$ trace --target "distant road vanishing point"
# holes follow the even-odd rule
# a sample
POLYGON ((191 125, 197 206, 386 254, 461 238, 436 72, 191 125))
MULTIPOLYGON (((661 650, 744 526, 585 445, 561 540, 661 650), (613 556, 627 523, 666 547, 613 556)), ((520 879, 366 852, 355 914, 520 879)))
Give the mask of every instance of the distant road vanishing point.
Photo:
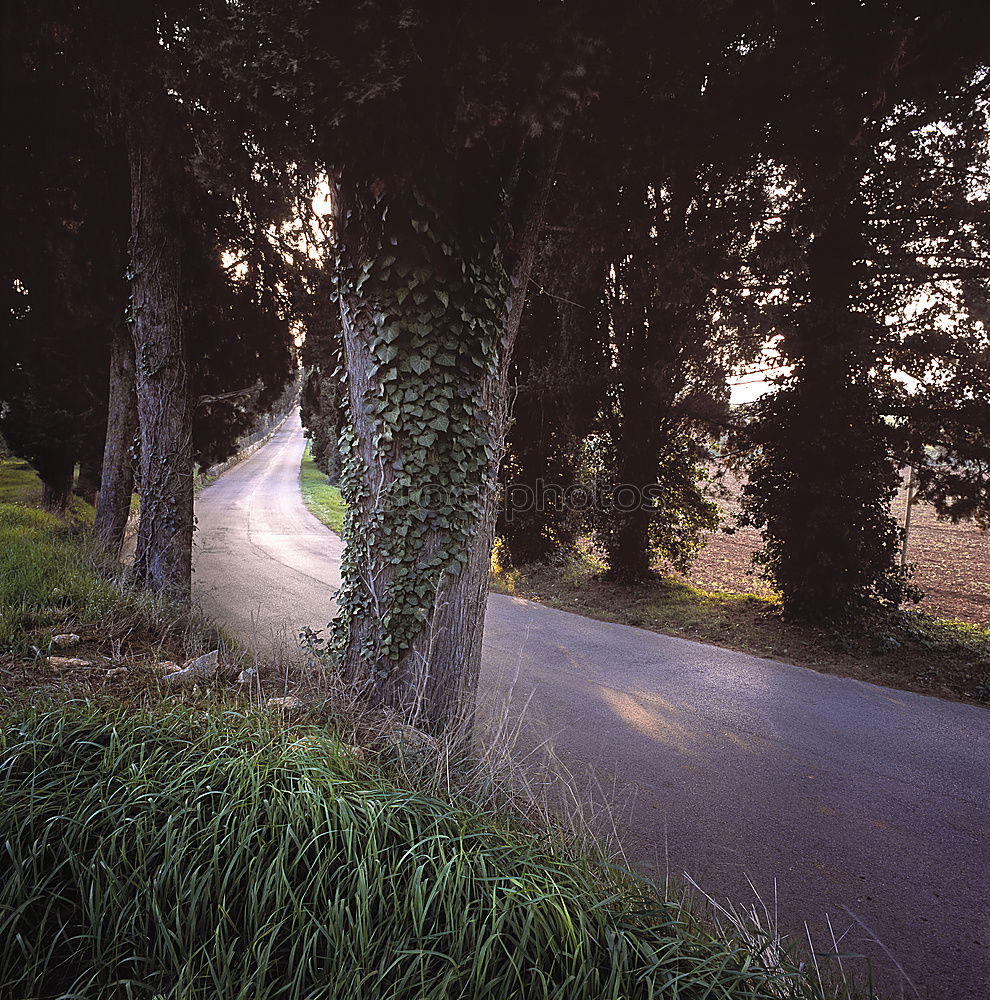
MULTIPOLYGON (((620 625, 602 623, 512 597, 491 595, 485 631, 483 683, 489 692, 512 689, 512 706, 528 703, 527 739, 551 738, 559 756, 578 775, 591 768, 624 805, 616 814, 631 865, 652 874, 686 872, 715 897, 752 905, 756 889, 786 932, 805 939, 805 921, 818 952, 833 951, 827 913, 842 955, 865 954, 872 963, 880 996, 946 1000, 988 1000, 990 984, 990 711, 890 689, 620 625)), ((198 604, 241 639, 262 645, 279 629, 291 640, 305 626, 322 629, 335 611, 331 595, 339 582, 341 541, 305 510, 297 482, 304 443, 298 414, 293 414, 269 443, 203 491, 198 499, 194 587, 198 604)), ((845 969, 865 978, 865 961, 842 959, 845 969)))

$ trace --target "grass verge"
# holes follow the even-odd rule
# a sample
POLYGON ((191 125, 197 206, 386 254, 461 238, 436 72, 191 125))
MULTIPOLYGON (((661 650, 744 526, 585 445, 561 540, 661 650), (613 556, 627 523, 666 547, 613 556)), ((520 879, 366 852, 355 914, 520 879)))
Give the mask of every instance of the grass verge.
POLYGON ((772 953, 707 932, 685 911, 629 877, 554 853, 543 839, 492 816, 475 814, 440 799, 401 788, 354 759, 330 734, 315 728, 283 729, 260 717, 174 712, 166 718, 81 704, 8 717, 0 738, 0 797, 8 875, 0 885, 0 979, 21 996, 236 998, 428 1000, 453 998, 680 998, 684 1000, 762 1000, 822 996, 807 978, 774 968, 772 953))
POLYGON ((346 506, 338 489, 330 484, 325 474, 321 472, 312 458, 310 442, 307 443, 300 466, 300 483, 303 501, 312 514, 325 525, 339 535, 342 530, 346 506))
POLYGON ((28 462, 17 458, 1 458, 0 463, 0 503, 16 503, 34 506, 41 505, 42 485, 37 474, 28 462))
POLYGON ((171 605, 168 601, 128 586, 122 566, 100 553, 87 532, 77 524, 36 509, 13 504, 0 504, 0 700, 20 700, 55 690, 75 696, 111 690, 121 693, 136 687, 157 686, 153 670, 162 660, 178 660, 220 647, 228 659, 234 658, 234 646, 219 629, 171 605), (72 633, 80 638, 69 650, 54 649, 54 636, 72 633), (81 662, 53 665, 49 658, 52 653, 81 662))
POLYGON ((909 610, 880 615, 857 630, 814 629, 782 619, 778 600, 757 595, 708 592, 668 578, 636 586, 621 586, 602 579, 602 567, 587 554, 556 563, 517 570, 495 566, 492 588, 596 619, 630 625, 805 666, 825 672, 930 695, 990 705, 990 630, 965 623, 947 621, 909 610))

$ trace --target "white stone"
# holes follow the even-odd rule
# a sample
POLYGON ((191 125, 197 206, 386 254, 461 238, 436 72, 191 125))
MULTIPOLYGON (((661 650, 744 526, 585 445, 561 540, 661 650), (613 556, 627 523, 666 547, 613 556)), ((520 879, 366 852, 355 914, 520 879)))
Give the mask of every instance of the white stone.
POLYGON ((301 699, 293 695, 288 696, 268 699, 267 706, 269 710, 283 711, 287 712, 298 711, 304 708, 305 704, 301 699))
POLYGON ((50 656, 48 659, 49 665, 55 668, 60 669, 76 667, 87 668, 94 666, 91 662, 80 658, 68 657, 50 656))
POLYGON ((187 661, 180 670, 164 674, 163 681, 167 686, 183 686, 199 681, 213 678, 217 673, 219 662, 219 650, 214 650, 196 658, 187 661))

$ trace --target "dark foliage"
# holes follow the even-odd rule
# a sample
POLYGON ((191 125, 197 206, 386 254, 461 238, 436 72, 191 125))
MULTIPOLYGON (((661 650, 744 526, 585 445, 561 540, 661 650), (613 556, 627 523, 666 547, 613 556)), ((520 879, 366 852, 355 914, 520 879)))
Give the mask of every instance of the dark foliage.
POLYGON ((2 250, 3 319, 0 323, 0 425, 11 449, 34 464, 55 507, 67 503, 76 461, 99 465, 105 416, 109 346, 113 326, 124 322, 127 207, 127 178, 120 147, 107 139, 93 101, 79 88, 56 24, 17 5, 6 5, 3 22, 3 101, 2 250))
MULTIPOLYGON (((969 30, 959 10, 940 13, 908 3, 882 6, 838 3, 812 11, 798 2, 779 8, 775 39, 785 81, 772 133, 774 153, 783 165, 780 205, 786 230, 779 249, 786 273, 777 350, 793 367, 779 391, 755 409, 754 440, 758 446, 746 494, 749 522, 763 529, 767 547, 758 559, 782 592, 786 611, 807 620, 835 621, 861 616, 878 602, 896 604, 914 594, 898 564, 899 533, 889 505, 898 482, 898 457, 919 461, 925 453, 919 434, 938 392, 905 393, 894 376, 900 371, 913 372, 912 347, 925 340, 910 334, 918 304, 938 282, 938 271, 974 233, 966 219, 975 213, 961 190, 974 152, 972 126, 953 133, 951 93, 968 88, 974 69, 961 34, 969 30), (955 136, 935 155, 931 133, 955 136)), ((952 314, 942 306, 927 317, 939 325, 952 314)), ((940 476, 933 464, 926 463, 933 483, 940 476)))
POLYGON ((514 353, 511 378, 512 418, 501 468, 503 498, 496 530, 503 543, 503 561, 518 566, 544 561, 573 549, 588 514, 580 498, 587 485, 583 442, 595 428, 605 401, 609 378, 607 340, 603 339, 601 273, 605 260, 584 241, 565 238, 548 241, 543 250, 514 353))

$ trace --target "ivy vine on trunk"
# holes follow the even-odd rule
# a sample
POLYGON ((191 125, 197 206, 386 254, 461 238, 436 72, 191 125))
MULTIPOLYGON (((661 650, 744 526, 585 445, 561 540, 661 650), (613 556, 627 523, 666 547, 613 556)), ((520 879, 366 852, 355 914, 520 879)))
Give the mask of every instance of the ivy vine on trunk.
POLYGON ((445 715, 463 693, 441 667, 451 658, 448 643, 476 630, 486 594, 471 554, 484 537, 498 442, 492 424, 506 296, 505 277, 491 234, 468 243, 446 230, 440 217, 420 194, 359 201, 339 193, 341 246, 337 269, 349 392, 350 427, 345 433, 342 491, 348 504, 339 616, 332 627, 347 675, 374 690, 378 699, 407 708, 414 697, 431 706, 415 714, 445 715))
POLYGON ((471 708, 477 683, 497 499, 497 476, 507 424, 507 370, 559 144, 555 135, 527 157, 512 209, 511 243, 497 217, 489 226, 460 225, 421 190, 338 184, 335 194, 338 290, 348 401, 348 425, 342 437, 341 491, 348 504, 338 617, 331 625, 331 642, 345 675, 364 690, 369 700, 395 707, 426 728, 441 730, 471 708))

